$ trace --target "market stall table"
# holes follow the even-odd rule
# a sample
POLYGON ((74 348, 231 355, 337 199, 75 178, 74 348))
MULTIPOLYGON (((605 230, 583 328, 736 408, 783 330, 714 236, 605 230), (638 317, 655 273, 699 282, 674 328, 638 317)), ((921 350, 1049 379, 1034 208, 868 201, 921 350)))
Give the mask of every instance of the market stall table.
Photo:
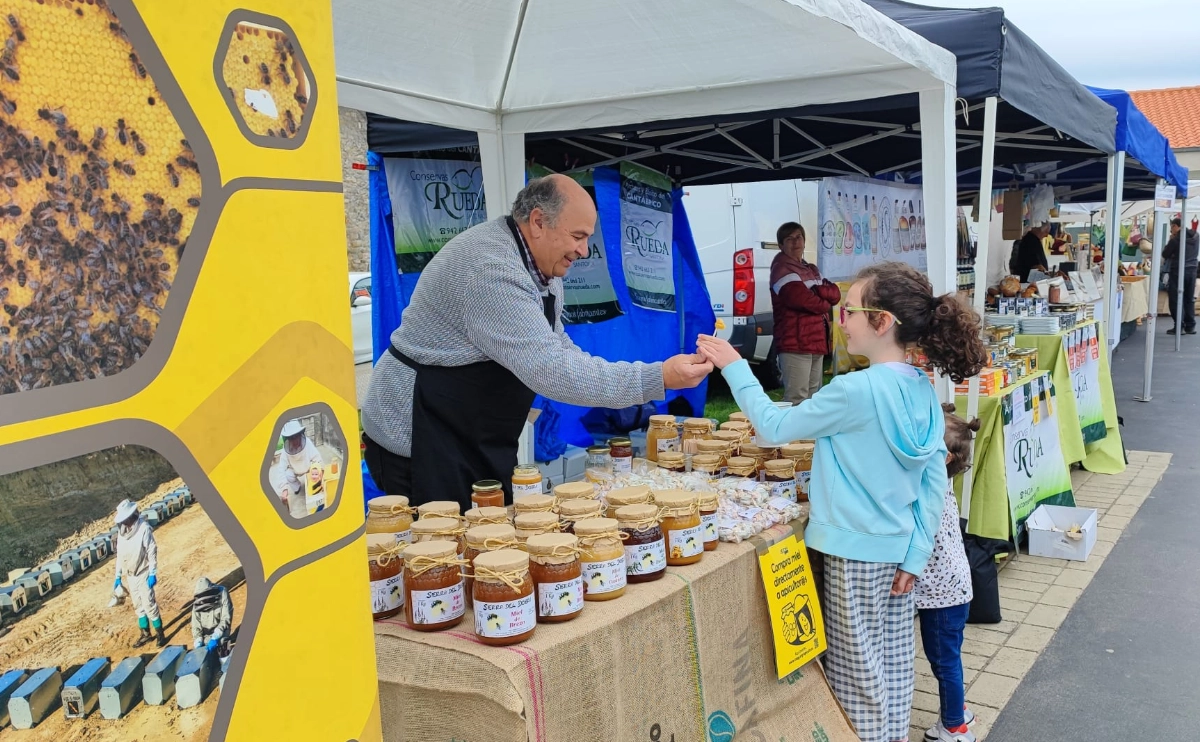
POLYGON ((1149 288, 1150 282, 1148 276, 1121 276, 1123 291, 1122 315, 1121 319, 1122 324, 1139 320, 1150 313, 1149 304, 1149 288))
POLYGON ((695 565, 668 569, 666 576, 655 582, 630 585, 622 598, 588 603, 579 619, 563 624, 539 624, 535 634, 524 643, 497 649, 475 641, 471 613, 453 630, 433 633, 412 632, 401 620, 391 619, 375 623, 381 711, 385 741, 484 740, 491 742, 553 742, 557 740, 648 740, 769 739, 808 739, 852 742, 857 739, 831 693, 817 661, 782 680, 776 678, 771 634, 756 551, 793 533, 802 535, 803 521, 797 520, 739 544, 723 543, 695 565))

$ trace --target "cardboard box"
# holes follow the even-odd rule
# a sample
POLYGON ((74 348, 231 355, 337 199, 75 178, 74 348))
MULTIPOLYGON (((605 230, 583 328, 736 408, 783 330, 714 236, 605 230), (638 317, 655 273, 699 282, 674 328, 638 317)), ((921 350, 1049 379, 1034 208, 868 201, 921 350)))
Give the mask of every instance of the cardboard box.
POLYGON ((1088 559, 1097 538, 1097 513, 1096 509, 1045 505, 1041 505, 1027 518, 1026 525, 1029 534, 1028 551, 1030 555, 1081 561, 1088 559), (1082 528, 1082 538, 1077 540, 1068 537, 1065 532, 1077 523, 1082 528))

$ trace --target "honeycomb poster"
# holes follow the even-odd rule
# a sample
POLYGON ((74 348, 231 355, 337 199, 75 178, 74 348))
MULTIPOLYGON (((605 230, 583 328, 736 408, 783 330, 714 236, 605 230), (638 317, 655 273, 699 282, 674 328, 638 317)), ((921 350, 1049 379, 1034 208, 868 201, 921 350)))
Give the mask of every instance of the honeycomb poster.
POLYGON ((330 3, 326 0, 178 3, 143 0, 0 0, 0 498, 0 728, 19 736, 73 740, 379 740, 380 728, 360 483, 357 447, 346 444, 357 426, 350 332, 342 279, 347 269, 330 3), (306 688, 318 702, 298 704, 279 688, 306 688))

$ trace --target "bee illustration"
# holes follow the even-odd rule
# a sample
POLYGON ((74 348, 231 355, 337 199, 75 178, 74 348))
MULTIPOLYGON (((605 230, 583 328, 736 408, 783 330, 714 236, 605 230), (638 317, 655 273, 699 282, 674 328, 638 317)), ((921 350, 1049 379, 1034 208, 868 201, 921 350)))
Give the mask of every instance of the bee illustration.
POLYGON ((129 59, 131 66, 138 76, 140 78, 144 79, 148 76, 145 68, 140 61, 136 52, 130 52, 129 59))
POLYGON ((446 603, 439 599, 435 599, 430 606, 430 613, 432 618, 437 618, 445 614, 448 609, 446 603))
POLYGON ((103 146, 107 133, 103 127, 97 126, 90 144, 92 150, 100 150, 103 146))
POLYGON ((24 288, 26 285, 28 278, 25 269, 25 264, 24 260, 16 260, 16 280, 19 287, 24 288))
POLYGON ((128 161, 114 160, 113 163, 113 167, 122 172, 127 176, 133 177, 136 173, 135 168, 128 161))
POLYGON ((499 615, 492 613, 485 618, 486 625, 489 630, 495 632, 499 632, 503 627, 503 622, 499 615))
POLYGON ((289 74, 285 63, 280 63, 278 67, 280 75, 285 85, 291 85, 291 79, 289 74))
POLYGON ((67 119, 61 110, 42 108, 37 111, 37 116, 43 120, 48 121, 54 124, 58 127, 66 127, 67 119))
POLYGON ((285 122, 288 132, 292 135, 296 135, 297 129, 292 111, 289 109, 285 111, 285 122))
POLYGON ((14 33, 18 42, 24 42, 26 38, 22 27, 18 20, 14 14, 8 14, 7 20, 14 33))
POLYGON ((4 112, 5 114, 10 116, 15 115, 17 108, 16 101, 6 97, 2 94, 0 94, 0 107, 4 112))
POLYGON ((122 146, 128 145, 128 137, 125 120, 121 118, 117 120, 118 140, 122 146))
POLYGON ((178 188, 180 184, 179 176, 173 164, 167 162, 166 167, 167 175, 172 187, 178 188))
POLYGON ((190 197, 187 201, 188 205, 194 207, 198 208, 200 205, 200 199, 197 197, 190 197))
POLYGON ((270 86, 272 82, 269 69, 266 63, 264 62, 260 64, 259 68, 261 76, 261 81, 263 85, 270 86))
POLYGON ((147 150, 146 146, 136 131, 131 129, 129 132, 130 139, 134 146, 136 152, 141 156, 145 156, 147 150))

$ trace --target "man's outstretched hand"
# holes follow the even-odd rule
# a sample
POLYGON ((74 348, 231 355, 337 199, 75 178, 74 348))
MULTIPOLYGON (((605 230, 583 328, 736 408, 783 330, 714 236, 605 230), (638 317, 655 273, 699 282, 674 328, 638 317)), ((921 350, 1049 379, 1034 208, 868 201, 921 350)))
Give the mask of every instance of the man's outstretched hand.
POLYGON ((705 360, 700 354, 681 354, 672 357, 663 362, 662 369, 665 390, 691 389, 700 384, 713 370, 713 365, 705 360))

